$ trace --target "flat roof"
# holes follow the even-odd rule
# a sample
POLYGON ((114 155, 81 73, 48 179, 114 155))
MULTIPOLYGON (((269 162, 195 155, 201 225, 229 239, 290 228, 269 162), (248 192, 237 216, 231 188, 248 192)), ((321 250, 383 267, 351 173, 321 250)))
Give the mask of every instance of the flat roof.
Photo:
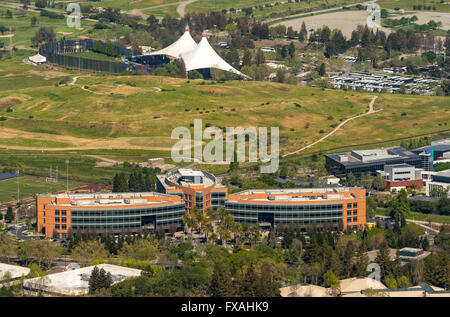
POLYGON ((415 166, 413 166, 408 164, 402 163, 398 163, 400 164, 389 164, 385 165, 385 167, 389 167, 402 168, 410 168, 415 166))
POLYGON ((301 188, 279 189, 254 189, 245 190, 231 195, 246 195, 259 194, 263 193, 271 195, 306 194, 311 193, 336 194, 346 192, 353 190, 364 189, 360 187, 327 187, 325 188, 301 188))
POLYGON ((385 162, 387 164, 403 159, 415 159, 420 160, 420 156, 412 152, 401 147, 390 147, 390 148, 355 151, 329 154, 325 156, 347 167, 360 165, 385 162), (357 155, 362 156, 366 155, 366 158, 362 160, 352 154, 354 153, 357 155), (343 161, 342 158, 347 158, 343 161))
POLYGON ((11 274, 11 278, 18 278, 22 276, 22 274, 26 276, 27 275, 29 274, 30 270, 30 269, 25 267, 14 265, 7 264, 3 263, 0 263, 0 281, 3 280, 4 275, 7 271, 11 274))
MULTIPOLYGON (((65 295, 81 295, 89 293, 89 285, 88 281, 91 273, 95 266, 90 266, 82 268, 63 272, 36 278, 28 279, 23 282, 24 287, 31 290, 48 292, 65 295)), ((117 283, 127 278, 132 277, 140 276, 142 270, 131 268, 108 264, 95 265, 100 269, 103 268, 106 272, 110 272, 113 278, 113 284, 117 283)))

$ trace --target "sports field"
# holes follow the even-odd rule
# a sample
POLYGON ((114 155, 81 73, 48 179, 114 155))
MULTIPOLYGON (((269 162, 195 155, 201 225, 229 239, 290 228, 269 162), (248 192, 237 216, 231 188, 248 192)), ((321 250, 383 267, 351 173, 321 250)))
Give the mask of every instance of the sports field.
MULTIPOLYGON (((20 200, 21 199, 34 196, 36 194, 42 194, 55 192, 65 190, 66 186, 64 179, 60 179, 58 183, 51 182, 47 182, 43 179, 30 178, 26 177, 19 177, 20 200)), ((7 179, 9 180, 0 181, 0 203, 17 199, 17 178, 7 179)))

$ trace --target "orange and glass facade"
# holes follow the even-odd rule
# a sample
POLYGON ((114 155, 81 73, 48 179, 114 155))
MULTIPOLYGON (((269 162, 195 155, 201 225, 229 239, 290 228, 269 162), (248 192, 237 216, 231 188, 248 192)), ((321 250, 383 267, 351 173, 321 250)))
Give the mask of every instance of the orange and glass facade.
POLYGON ((364 228, 366 221, 366 190, 357 188, 317 188, 305 189, 296 188, 288 189, 249 190, 229 195, 224 208, 233 215, 235 221, 270 226, 275 226, 280 223, 286 225, 290 223, 298 223, 303 230, 310 224, 320 227, 327 223, 338 229, 341 225, 344 230, 348 228, 357 230, 364 228))
POLYGON ((184 201, 185 205, 186 211, 190 212, 194 206, 198 209, 204 211, 209 208, 215 209, 220 206, 224 206, 228 193, 228 188, 218 183, 215 176, 209 173, 195 169, 183 168, 177 168, 164 175, 158 175, 157 191, 162 193, 179 196, 184 201))
POLYGON ((359 230, 366 226, 366 189, 337 187, 329 188, 300 188, 286 189, 248 190, 229 195, 226 187, 217 182, 213 175, 202 171, 180 168, 158 176, 157 193, 110 193, 37 195, 37 230, 49 237, 66 238, 72 233, 82 232, 111 233, 138 232, 143 229, 170 229, 183 227, 182 216, 195 207, 203 211, 207 209, 222 206, 233 215, 235 221, 266 226, 295 223, 305 230, 310 223, 320 227, 327 223, 336 228, 359 230))
POLYGON ((37 226, 38 232, 44 233, 46 237, 66 238, 72 233, 84 232, 109 233, 138 232, 143 229, 154 229, 158 228, 168 229, 172 226, 179 228, 183 226, 181 218, 185 212, 184 204, 180 197, 156 193, 95 193, 93 194, 70 194, 48 195, 38 195, 36 200, 37 218, 37 226))

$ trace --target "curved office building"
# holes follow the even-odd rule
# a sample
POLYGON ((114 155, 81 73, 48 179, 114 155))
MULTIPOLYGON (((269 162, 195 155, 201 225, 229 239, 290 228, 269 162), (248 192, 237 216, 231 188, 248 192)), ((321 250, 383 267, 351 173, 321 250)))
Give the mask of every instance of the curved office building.
POLYGON ((185 207, 188 212, 195 206, 200 210, 205 210, 209 208, 216 208, 220 206, 224 206, 228 192, 227 187, 220 184, 214 175, 200 170, 188 168, 176 168, 163 175, 158 175, 157 191, 165 194, 176 195, 182 198, 185 203, 185 207))
POLYGON ((174 226, 178 228, 182 227, 182 217, 185 212, 184 204, 179 197, 156 193, 98 193, 94 194, 79 194, 37 195, 37 220, 38 232, 44 233, 48 237, 57 237, 63 239, 67 238, 70 233, 86 232, 105 233, 119 233, 126 232, 133 233, 138 232, 142 229, 154 229, 158 228, 167 229, 174 226))
POLYGON ((365 190, 356 188, 329 188, 307 189, 294 188, 296 189, 289 189, 249 190, 229 195, 225 207, 227 211, 231 213, 236 221, 252 224, 258 223, 261 226, 275 226, 280 223, 284 224, 295 223, 299 224, 302 229, 306 229, 309 224, 314 224, 320 227, 325 223, 329 223, 336 228, 341 225, 345 228, 359 229, 363 228, 366 221, 365 190))

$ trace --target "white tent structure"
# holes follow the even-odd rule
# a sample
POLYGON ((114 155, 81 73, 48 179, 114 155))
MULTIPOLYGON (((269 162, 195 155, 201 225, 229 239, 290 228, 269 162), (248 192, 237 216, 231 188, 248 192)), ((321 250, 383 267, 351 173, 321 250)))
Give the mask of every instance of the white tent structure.
POLYGON ((188 52, 192 51, 197 48, 198 44, 194 40, 190 34, 188 25, 186 25, 185 32, 178 40, 169 46, 160 50, 151 53, 148 55, 167 55, 176 58, 180 58, 184 54, 188 52))
POLYGON ((246 78, 250 78, 250 77, 242 73, 234 68, 221 58, 214 50, 209 43, 207 39, 206 32, 203 32, 202 39, 195 50, 193 50, 182 55, 185 65, 187 71, 199 69, 211 68, 215 68, 230 72, 240 75, 246 78))
POLYGON ((32 63, 37 65, 46 63, 46 57, 39 54, 36 54, 36 55, 29 57, 28 56, 28 60, 32 63))

